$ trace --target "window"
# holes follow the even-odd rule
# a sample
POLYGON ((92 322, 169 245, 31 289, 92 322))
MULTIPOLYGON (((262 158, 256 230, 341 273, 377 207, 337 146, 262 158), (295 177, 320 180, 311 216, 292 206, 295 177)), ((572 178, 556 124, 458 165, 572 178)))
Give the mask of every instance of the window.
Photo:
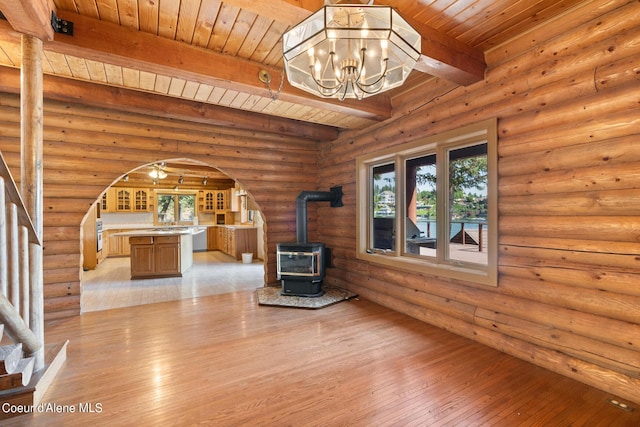
POLYGON ((496 120, 490 120, 358 158, 357 200, 358 206, 357 257, 369 261, 401 268, 495 286, 497 282, 497 146, 496 120))
POLYGON ((374 166, 372 170, 374 177, 374 183, 372 196, 373 206, 373 247, 384 250, 388 249, 395 250, 395 236, 394 229, 396 205, 395 200, 396 185, 394 164, 387 164, 374 166))
POLYGON ((157 225, 189 225, 193 224, 194 218, 197 214, 196 209, 196 192, 188 193, 166 192, 156 191, 156 208, 154 212, 154 223, 157 225))

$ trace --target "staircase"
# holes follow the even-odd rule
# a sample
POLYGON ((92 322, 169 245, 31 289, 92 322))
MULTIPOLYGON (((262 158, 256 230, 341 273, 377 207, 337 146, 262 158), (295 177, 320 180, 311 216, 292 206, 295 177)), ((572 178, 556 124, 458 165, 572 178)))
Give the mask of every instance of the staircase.
POLYGON ((17 387, 23 387, 29 384, 33 371, 35 360, 33 357, 23 358, 22 343, 7 345, 0 347, 0 390, 10 390, 17 387))
POLYGON ((26 210, 16 185, 0 151, 0 420, 23 414, 2 409, 8 406, 4 404, 33 406, 38 405, 42 397, 66 358, 66 350, 67 342, 45 348, 42 330, 43 312, 42 304, 34 304, 35 300, 42 301, 42 295, 36 295, 34 282, 42 279, 41 241, 26 210))

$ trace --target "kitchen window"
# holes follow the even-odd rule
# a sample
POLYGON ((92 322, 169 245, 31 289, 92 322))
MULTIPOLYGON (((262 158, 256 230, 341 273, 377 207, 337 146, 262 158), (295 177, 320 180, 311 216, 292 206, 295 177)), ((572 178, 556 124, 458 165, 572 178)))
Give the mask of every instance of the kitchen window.
POLYGON ((357 158, 357 206, 358 212, 357 235, 357 257, 371 262, 493 286, 497 286, 497 120, 489 120, 357 158))
POLYGON ((196 208, 196 199, 197 193, 174 192, 160 191, 156 190, 156 207, 154 211, 154 225, 193 225, 194 219, 197 215, 196 208))

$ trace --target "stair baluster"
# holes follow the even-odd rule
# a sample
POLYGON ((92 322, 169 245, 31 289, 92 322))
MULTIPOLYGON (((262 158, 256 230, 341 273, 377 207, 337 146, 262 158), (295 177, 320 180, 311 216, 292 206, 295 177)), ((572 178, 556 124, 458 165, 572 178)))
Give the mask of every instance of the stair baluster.
MULTIPOLYGON (((42 349, 43 345, 29 327, 30 307, 30 292, 31 284, 29 250, 31 244, 42 246, 14 181, 0 151, 0 338, 4 333, 13 342, 0 346, 0 401, 5 402, 23 401, 25 393, 34 393, 35 387, 25 392, 34 372, 35 357, 25 357, 25 353, 31 356, 42 349)), ((6 418, 0 413, 0 419, 6 418)))

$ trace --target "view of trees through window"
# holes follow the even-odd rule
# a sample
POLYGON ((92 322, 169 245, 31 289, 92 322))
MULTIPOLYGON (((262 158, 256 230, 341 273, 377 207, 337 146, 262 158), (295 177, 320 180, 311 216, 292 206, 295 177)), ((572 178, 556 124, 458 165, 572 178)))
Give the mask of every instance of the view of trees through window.
MULTIPOLYGON (((481 244, 482 232, 486 232, 486 225, 488 213, 487 186, 487 143, 444 151, 448 160, 447 168, 448 175, 442 184, 447 188, 446 194, 447 200, 439 201, 448 205, 447 226, 449 235, 446 243, 463 239, 464 243, 481 244)), ((406 206, 401 210, 405 216, 405 249, 407 253, 435 257, 438 237, 438 196, 437 191, 438 179, 436 157, 436 153, 428 153, 415 157, 406 159, 404 165, 406 206)), ((390 164, 373 166, 373 192, 372 196, 374 248, 395 250, 395 223, 396 211, 400 209, 396 204, 396 175, 395 164, 390 164)), ((456 253, 450 252, 449 258, 467 260, 456 253)), ((481 264, 486 262, 486 258, 480 258, 481 264)))
POLYGON ((488 263, 486 245, 488 210, 487 185, 488 174, 487 167, 487 143, 457 149, 449 151, 448 168, 449 189, 448 193, 449 211, 449 243, 455 244, 455 250, 449 250, 449 259, 473 262, 484 264, 488 263), (467 245, 471 245, 470 251, 467 245))
POLYGON ((157 222, 163 224, 176 224, 193 223, 193 220, 196 214, 195 210, 196 200, 195 194, 157 194, 157 222))
POLYGON ((490 286, 497 286, 498 213, 497 162, 497 119, 490 119, 441 133, 398 144, 357 158, 357 257, 372 263, 463 280, 490 286))

